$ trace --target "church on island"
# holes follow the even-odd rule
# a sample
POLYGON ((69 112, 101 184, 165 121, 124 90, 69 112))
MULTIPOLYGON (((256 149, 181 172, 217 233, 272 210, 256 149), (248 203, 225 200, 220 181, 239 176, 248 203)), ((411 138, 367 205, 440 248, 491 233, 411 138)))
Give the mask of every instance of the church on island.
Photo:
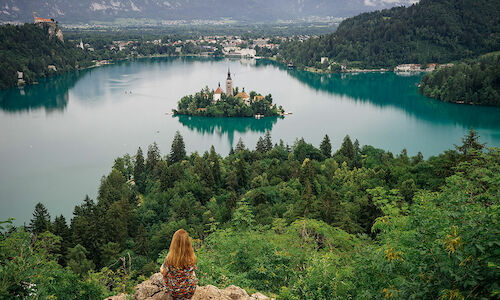
POLYGON ((239 88, 233 86, 233 82, 229 68, 225 84, 225 89, 222 87, 220 81, 215 91, 211 90, 207 87, 192 95, 187 95, 181 98, 177 104, 177 109, 172 110, 174 115, 185 115, 211 117, 253 117, 258 118, 270 116, 283 116, 286 114, 281 106, 274 105, 271 93, 263 96, 255 91, 250 91, 248 95, 244 88, 239 93, 239 88))
MULTIPOLYGON (((227 96, 231 95, 237 98, 242 100, 246 103, 244 104, 250 105, 250 97, 244 90, 235 95, 234 96, 233 84, 231 76, 230 70, 228 67, 228 72, 226 82, 226 86, 225 95, 227 96)), ((213 103, 215 103, 221 100, 222 99, 222 95, 224 92, 221 87, 219 82, 218 86, 213 95, 213 103)), ((256 96, 258 99, 257 101, 261 100, 261 96, 256 96)))

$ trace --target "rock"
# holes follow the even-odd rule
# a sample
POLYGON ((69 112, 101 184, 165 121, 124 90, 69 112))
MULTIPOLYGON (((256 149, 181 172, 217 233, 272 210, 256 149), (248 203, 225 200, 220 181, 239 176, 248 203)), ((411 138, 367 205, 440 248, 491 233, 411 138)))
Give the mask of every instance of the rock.
POLYGON ((163 276, 159 273, 154 273, 150 278, 150 279, 136 286, 133 298, 137 300, 158 300, 162 299, 169 300, 172 298, 167 294, 163 282, 163 276))
POLYGON ((103 300, 127 300, 127 295, 123 293, 119 294, 119 295, 106 298, 103 300))
POLYGON ((266 296, 261 293, 257 292, 258 293, 255 293, 250 296, 250 300, 269 300, 270 298, 266 296))
MULTIPOLYGON (((222 290, 212 285, 207 285, 205 286, 198 286, 191 300, 268 300, 270 298, 260 293, 256 293, 251 296, 243 289, 237 286, 231 285, 222 290)), ((150 279, 136 286, 133 299, 138 300, 173 300, 166 291, 163 282, 163 276, 159 273, 151 275, 150 279)), ((113 300, 121 300, 127 298, 107 298, 113 300)), ((113 297, 119 297, 123 295, 121 294, 113 297)))
POLYGON ((203 299, 212 300, 230 300, 234 299, 228 296, 228 295, 224 293, 216 287, 212 285, 208 285, 204 286, 198 286, 192 298, 192 300, 199 300, 203 299))

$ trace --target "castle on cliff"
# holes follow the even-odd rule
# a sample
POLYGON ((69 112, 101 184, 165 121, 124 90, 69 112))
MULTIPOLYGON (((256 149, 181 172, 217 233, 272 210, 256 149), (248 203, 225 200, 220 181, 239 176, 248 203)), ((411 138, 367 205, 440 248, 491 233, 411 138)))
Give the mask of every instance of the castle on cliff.
POLYGON ((47 19, 41 18, 36 16, 36 12, 33 12, 34 22, 35 24, 42 23, 55 23, 55 20, 53 19, 47 19))

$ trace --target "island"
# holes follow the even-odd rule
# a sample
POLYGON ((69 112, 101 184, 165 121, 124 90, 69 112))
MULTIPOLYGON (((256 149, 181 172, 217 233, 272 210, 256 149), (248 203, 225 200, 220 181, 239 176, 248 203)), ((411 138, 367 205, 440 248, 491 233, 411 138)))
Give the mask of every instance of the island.
POLYGON ((226 83, 226 89, 224 92, 219 83, 216 90, 210 90, 208 86, 193 95, 188 95, 181 98, 178 102, 177 109, 172 110, 175 115, 185 115, 215 117, 253 117, 258 118, 272 116, 283 116, 290 113, 285 113, 282 107, 273 103, 272 94, 264 96, 254 91, 246 94, 244 87, 240 93, 238 86, 234 89, 229 68, 226 83))

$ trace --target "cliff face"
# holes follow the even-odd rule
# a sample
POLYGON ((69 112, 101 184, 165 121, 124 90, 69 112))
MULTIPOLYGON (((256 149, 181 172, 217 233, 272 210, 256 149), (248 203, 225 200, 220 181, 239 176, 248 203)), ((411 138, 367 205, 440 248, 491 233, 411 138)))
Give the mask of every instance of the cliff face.
POLYGON ((63 32, 62 31, 58 24, 54 23, 37 23, 36 26, 46 30, 48 34, 50 39, 54 38, 55 37, 61 41, 62 42, 64 42, 63 32))
MULTIPOLYGON (((271 300, 270 298, 260 293, 255 293, 250 295, 243 289, 233 285, 221 290, 216 287, 211 285, 205 286, 198 286, 192 300, 203 300, 207 299, 216 300, 271 300)), ((156 273, 151 276, 150 279, 136 286, 134 296, 133 294, 133 299, 138 300, 173 300, 167 293, 164 287, 162 274, 156 273)), ((120 295, 107 298, 104 300, 127 300, 127 295, 121 293, 120 295)))

